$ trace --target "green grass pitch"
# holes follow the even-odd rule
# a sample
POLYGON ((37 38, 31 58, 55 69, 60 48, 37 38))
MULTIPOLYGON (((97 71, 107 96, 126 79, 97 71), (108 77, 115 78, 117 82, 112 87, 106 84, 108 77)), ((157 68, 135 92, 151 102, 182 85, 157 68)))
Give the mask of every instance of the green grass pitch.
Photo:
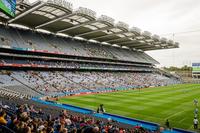
POLYGON ((183 84, 181 85, 177 85, 164 87, 148 88, 140 90, 132 90, 120 92, 107 93, 101 94, 93 94, 89 95, 77 96, 65 98, 62 98, 57 102, 69 104, 77 106, 91 109, 96 110, 99 104, 104 104, 106 112, 132 118, 136 118, 142 120, 159 123, 160 125, 164 125, 166 119, 169 119, 171 127, 181 128, 189 130, 193 130, 193 122, 195 105, 193 104, 193 100, 197 98, 200 103, 200 84, 183 84))

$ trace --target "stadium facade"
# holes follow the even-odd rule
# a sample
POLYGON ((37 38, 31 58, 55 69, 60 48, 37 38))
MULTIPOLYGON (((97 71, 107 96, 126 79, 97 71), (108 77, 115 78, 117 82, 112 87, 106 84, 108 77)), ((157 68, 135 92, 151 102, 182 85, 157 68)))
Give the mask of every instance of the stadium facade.
POLYGON ((33 98, 42 98, 82 94, 108 92, 155 86, 162 86, 181 83, 180 79, 169 74, 162 72, 154 66, 160 63, 144 52, 146 51, 153 50, 179 48, 179 43, 165 38, 161 38, 157 35, 153 35, 147 31, 142 31, 136 27, 129 28, 129 25, 123 22, 119 22, 115 23, 114 19, 105 15, 97 17, 95 12, 89 9, 81 7, 74 11, 72 4, 62 0, 47 0, 46 2, 42 1, 37 1, 31 4, 27 1, 17 1, 15 17, 10 17, 0 12, 0 70, 0 95, 3 97, 28 99, 33 98))

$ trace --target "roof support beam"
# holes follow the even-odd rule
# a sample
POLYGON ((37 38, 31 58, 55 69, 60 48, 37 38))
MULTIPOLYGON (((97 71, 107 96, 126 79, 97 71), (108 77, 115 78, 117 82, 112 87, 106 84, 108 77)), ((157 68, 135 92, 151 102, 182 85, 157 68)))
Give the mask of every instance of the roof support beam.
POLYGON ((129 39, 135 37, 135 35, 131 35, 133 36, 127 36, 122 38, 114 39, 113 39, 105 42, 109 43, 115 41, 119 41, 125 39, 129 39))
POLYGON ((58 31, 58 33, 62 33, 76 28, 86 25, 96 22, 96 20, 92 20, 91 22, 89 19, 89 21, 76 25, 62 30, 58 31))
POLYGON ((34 6, 30 9, 20 14, 14 18, 8 21, 8 23, 11 23, 21 18, 22 17, 23 17, 28 14, 38 9, 47 3, 42 2, 41 1, 38 5, 34 6))
MULTIPOLYGON (((124 45, 134 43, 136 43, 137 40, 130 40, 125 42, 115 43, 118 45, 124 45)), ((138 41, 138 43, 139 43, 139 42, 138 41)))
POLYGON ((137 43, 130 43, 122 46, 132 47, 143 46, 145 44, 137 43))
POLYGON ((73 16, 73 14, 67 14, 69 15, 65 15, 57 18, 45 23, 39 25, 34 28, 37 29, 45 26, 51 24, 55 22, 66 18, 69 17, 73 16))
MULTIPOLYGON (((121 45, 130 43, 134 42, 133 43, 136 41, 139 41, 137 42, 141 41, 145 41, 146 43, 146 40, 144 39, 138 39, 134 40, 130 40, 125 42, 119 43, 117 43, 117 45, 121 45)), ((147 43, 148 43, 148 42, 147 41, 147 43)))
MULTIPOLYGON (((161 49, 163 48, 157 47, 159 48, 155 47, 157 48, 153 47, 155 48, 147 48, 141 49, 145 51, 156 50, 161 49)), ((167 49, 166 47, 165 49, 167 49)))
POLYGON ((87 32, 80 34, 75 35, 79 37, 86 35, 91 34, 105 30, 109 30, 115 27, 113 27, 112 25, 112 27, 108 27, 100 28, 100 29, 87 32))
MULTIPOLYGON (((146 51, 149 50, 153 50, 162 49, 162 47, 160 46, 158 47, 150 45, 144 45, 140 46, 134 47, 131 48, 141 49, 146 51)), ((164 49, 168 49, 170 48, 166 48, 164 49)))
POLYGON ((142 39, 137 39, 136 37, 136 40, 130 40, 125 42, 119 43, 117 43, 117 45, 121 45, 131 43, 133 42, 134 43, 137 41, 144 40, 142 39))
POLYGON ((113 33, 109 34, 98 37, 91 38, 89 38, 94 40, 103 38, 108 37, 115 35, 124 33, 124 31, 119 31, 121 32, 113 33))
POLYGON ((135 48, 140 48, 138 49, 145 48, 154 48, 154 46, 148 45, 144 44, 146 45, 134 46, 132 47, 135 48))

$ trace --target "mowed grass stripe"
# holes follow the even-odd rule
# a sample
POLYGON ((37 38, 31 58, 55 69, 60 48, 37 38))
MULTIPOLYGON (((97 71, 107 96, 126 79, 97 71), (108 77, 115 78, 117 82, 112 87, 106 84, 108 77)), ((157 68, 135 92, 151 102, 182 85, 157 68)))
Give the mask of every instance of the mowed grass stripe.
MULTIPOLYGON (((95 101, 97 102, 96 98, 95 101)), ((88 101, 87 99, 86 101, 88 101)), ((92 101, 94 101, 93 99, 92 101)), ((137 101, 136 100, 136 102, 137 102, 137 101)), ((100 102, 99 101, 99 103, 100 103, 100 102)), ((110 104, 110 103, 109 102, 109 104, 110 104)), ((156 105, 157 105, 157 104, 156 103, 156 105)))
MULTIPOLYGON (((158 91, 155 91, 151 93, 149 93, 150 96, 143 95, 144 92, 139 93, 136 91, 131 91, 127 93, 128 92, 122 93, 118 93, 118 92, 113 94, 112 97, 112 98, 114 97, 118 98, 122 98, 127 97, 127 94, 132 94, 129 96, 138 96, 138 95, 142 97, 136 97, 139 98, 143 99, 143 96, 145 96, 145 98, 158 98, 162 96, 163 98, 163 96, 171 94, 176 95, 183 92, 180 92, 180 90, 174 90, 174 87, 171 92, 169 90, 165 90, 163 91, 167 93, 156 93, 156 92, 158 91), (155 93, 157 94, 152 95, 152 93, 155 93), (132 93, 132 92, 136 92, 137 93, 132 93), (176 92, 178 93, 175 93, 176 92)), ((98 97, 99 98, 103 97, 107 99, 111 99, 110 96, 109 92, 108 94, 99 94, 98 97)), ((92 98, 97 97, 97 95, 90 95, 83 97, 86 98, 90 98, 94 99, 92 98)), ((77 97, 72 97, 75 98, 77 97)))
MULTIPOLYGON (((101 103, 101 101, 95 99, 96 102, 101 103)), ((155 105, 160 105, 156 103, 158 103, 159 102, 154 102, 157 104, 155 105)), ((84 101, 88 101, 86 98, 84 101)), ((109 101, 109 104, 112 104, 112 102, 110 103, 109 101)), ((93 102, 95 101, 93 100, 92 100, 93 102)), ((148 104, 151 105, 151 104, 152 103, 148 104)), ((119 106, 114 106, 117 107, 119 106)), ((122 99, 122 101, 123 101, 123 100, 122 99)), ((136 102, 137 102, 137 101, 136 100, 136 102)), ((89 104, 89 103, 88 102, 88 104, 89 104)), ((145 102, 145 104, 146 104, 146 103, 145 102)), ((95 103, 95 105, 96 105, 96 104, 95 103)), ((137 108, 137 107, 136 106, 136 108, 137 108)), ((168 108, 168 107, 167 106, 167 108, 168 108)))
POLYGON ((107 112, 111 113, 139 119, 146 120, 163 124, 167 118, 171 121, 172 126, 180 128, 188 129, 192 129, 192 123, 194 115, 194 109, 193 100, 196 98, 200 100, 200 85, 196 84, 185 84, 183 85, 178 85, 163 87, 150 88, 138 90, 132 90, 119 92, 109 93, 90 95, 72 97, 60 99, 59 102, 70 104, 91 109, 96 110, 98 105, 103 103, 105 106, 107 112))

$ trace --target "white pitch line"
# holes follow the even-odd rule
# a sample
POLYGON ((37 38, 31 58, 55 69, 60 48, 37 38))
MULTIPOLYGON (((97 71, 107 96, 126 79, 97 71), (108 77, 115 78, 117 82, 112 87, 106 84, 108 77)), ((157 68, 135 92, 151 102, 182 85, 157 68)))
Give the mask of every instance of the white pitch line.
POLYGON ((184 110, 179 112, 172 114, 174 115, 170 115, 170 116, 165 119, 167 119, 171 118, 181 113, 186 112, 184 110))

